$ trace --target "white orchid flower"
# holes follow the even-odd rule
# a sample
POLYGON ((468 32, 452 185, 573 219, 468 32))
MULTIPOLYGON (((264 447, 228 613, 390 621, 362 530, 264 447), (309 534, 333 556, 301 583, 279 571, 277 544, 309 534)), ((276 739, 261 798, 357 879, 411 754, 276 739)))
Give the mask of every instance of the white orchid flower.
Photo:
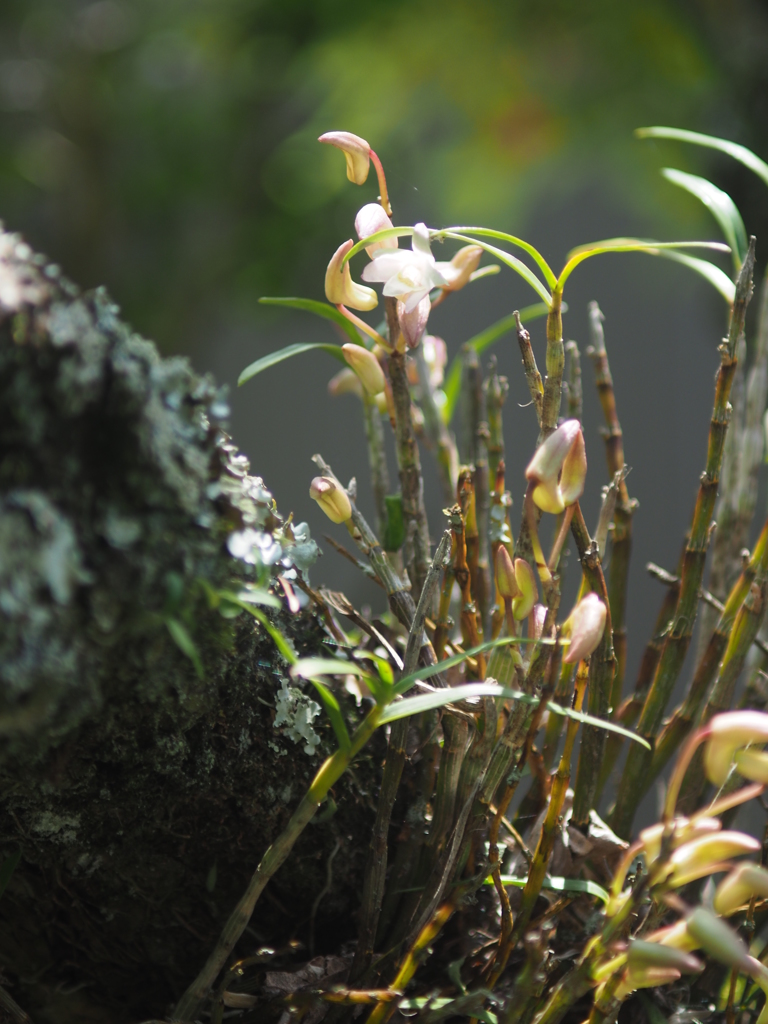
POLYGON ((424 224, 415 224, 411 250, 400 249, 383 251, 376 255, 362 273, 362 279, 368 282, 384 283, 383 295, 395 297, 404 304, 404 313, 411 313, 432 289, 448 287, 449 283, 441 271, 430 249, 428 230, 424 224))

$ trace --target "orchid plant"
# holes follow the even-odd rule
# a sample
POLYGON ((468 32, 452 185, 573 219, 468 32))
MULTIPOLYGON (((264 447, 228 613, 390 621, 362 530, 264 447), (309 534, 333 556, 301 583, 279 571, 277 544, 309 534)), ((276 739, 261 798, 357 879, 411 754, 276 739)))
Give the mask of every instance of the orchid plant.
MULTIPOLYGON (((329 132, 319 139, 344 153, 349 181, 363 187, 374 165, 380 196, 359 208, 352 237, 341 243, 326 266, 325 303, 304 299, 263 299, 317 313, 341 332, 344 344, 299 343, 257 360, 241 373, 241 384, 282 360, 319 347, 344 364, 328 385, 333 395, 352 392, 361 400, 376 518, 372 527, 357 508, 357 482, 343 484, 320 454, 308 492, 332 523, 345 529, 362 558, 345 553, 382 586, 388 602, 387 635, 339 595, 301 585, 326 627, 334 658, 298 659, 273 615, 248 608, 272 636, 294 679, 315 688, 337 740, 283 833, 265 854, 202 972, 178 1004, 174 1019, 191 1023, 207 1004, 218 1021, 225 1006, 243 1006, 232 969, 211 997, 213 986, 242 937, 262 891, 341 776, 378 728, 387 730, 387 743, 361 900, 354 954, 344 985, 291 995, 285 1002, 296 1018, 357 1020, 380 1024, 399 1012, 427 1021, 455 1017, 494 1024, 554 1024, 573 1012, 593 1024, 614 1021, 628 999, 645 1006, 635 992, 667 990, 665 1008, 721 1000, 722 1008, 768 1022, 766 950, 750 944, 768 919, 768 874, 760 841, 727 826, 736 808, 759 797, 768 781, 766 696, 755 678, 745 692, 743 710, 730 711, 738 678, 758 637, 768 585, 768 522, 749 555, 736 558, 718 530, 713 557, 727 567, 725 601, 707 596, 721 617, 709 626, 685 701, 665 724, 663 715, 693 635, 720 480, 736 480, 738 515, 755 506, 759 432, 768 382, 768 301, 763 302, 755 360, 746 389, 737 376, 754 265, 754 246, 730 197, 704 179, 666 168, 665 177, 706 203, 727 241, 666 242, 621 237, 578 247, 557 274, 533 245, 507 232, 478 227, 395 226, 383 165, 366 140, 348 132, 329 132), (633 251, 673 259, 707 278, 729 305, 729 334, 722 344, 705 466, 679 575, 657 570, 667 588, 655 636, 648 645, 634 691, 625 698, 626 593, 634 504, 627 490, 622 436, 599 309, 593 303, 591 358, 605 418, 609 478, 594 534, 589 532, 579 502, 587 484, 587 448, 581 424, 579 351, 562 334, 565 286, 578 265, 597 255, 633 251), (537 302, 477 334, 448 367, 445 342, 427 333, 430 313, 437 305, 504 265, 533 288, 537 302), (515 333, 540 434, 527 466, 522 523, 514 537, 505 470, 502 412, 508 384, 492 360, 484 381, 479 355, 510 330, 515 333), (425 510, 420 443, 436 457, 446 505, 444 531, 435 548, 425 510), (632 840, 633 815, 645 790, 674 757, 662 819, 632 840), (570 535, 578 551, 581 586, 573 609, 561 617, 562 553, 570 535), (441 960, 441 938, 475 901, 459 964, 441 960), (607 823, 598 814, 601 797, 624 742, 629 752, 607 823), (547 316, 543 375, 524 323, 547 316), (419 968, 431 952, 447 973, 441 992, 420 979, 419 968), (735 279, 691 251, 731 252, 735 279), (393 430, 399 487, 392 493, 383 435, 393 430), (435 242, 461 243, 449 261, 434 259, 435 242), (460 401, 467 427, 460 446, 451 427, 460 401), (379 307, 379 293, 385 316, 376 324, 359 316, 379 307), (543 517, 553 517, 552 542, 545 551, 543 517), (352 678, 358 702, 353 706, 343 685, 352 678), (521 800, 518 790, 526 772, 532 780, 521 800), (499 262, 481 268, 486 253, 499 262)), ((768 166, 742 147, 690 133, 655 127, 639 133, 722 149, 768 180, 768 166)))

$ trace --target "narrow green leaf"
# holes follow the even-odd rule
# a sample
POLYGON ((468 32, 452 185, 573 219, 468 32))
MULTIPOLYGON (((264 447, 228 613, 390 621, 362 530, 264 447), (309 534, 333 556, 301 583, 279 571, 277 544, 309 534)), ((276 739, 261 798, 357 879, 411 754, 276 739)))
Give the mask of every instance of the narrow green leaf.
POLYGON ((362 677, 368 676, 363 668, 355 663, 338 659, 312 658, 301 658, 296 661, 289 672, 294 677, 299 676, 308 680, 311 676, 335 675, 337 676, 351 674, 362 677))
POLYGON ((585 260, 594 256, 611 252, 645 252, 657 256, 661 250, 668 249, 693 248, 704 248, 719 251, 729 252, 730 248, 723 243, 711 242, 674 242, 662 243, 651 240, 645 240, 633 238, 613 238, 577 247, 568 253, 566 265, 561 272, 558 282, 561 291, 565 282, 576 267, 585 260))
POLYGON ((489 253, 493 255, 515 271, 527 282, 549 306, 551 296, 546 287, 527 265, 516 257, 506 251, 484 242, 479 239, 448 230, 432 231, 431 238, 450 238, 479 246, 489 253))
POLYGON ((242 371, 238 379, 238 386, 242 385, 263 371, 293 356, 315 349, 322 349, 347 365, 341 350, 341 346, 322 343, 295 343, 275 352, 269 354, 253 362, 242 371))
POLYGON ((232 603, 242 602, 260 605, 277 609, 284 607, 279 598, 265 590, 251 586, 249 586, 236 593, 225 590, 221 590, 217 592, 220 599, 228 601, 232 603))
POLYGON ((351 740, 338 701, 332 692, 319 680, 312 678, 309 680, 317 691, 323 704, 332 726, 341 750, 346 753, 351 750, 351 740))
MULTIPOLYGON (((456 356, 452 361, 445 378, 442 389, 447 399, 442 410, 444 421, 450 423, 454 414, 460 393, 462 364, 460 356, 456 356)), ((479 355, 516 326, 515 316, 512 314, 501 319, 470 339, 465 344, 473 347, 479 355)), ((533 320, 548 314, 549 308, 546 303, 542 302, 531 305, 520 310, 519 314, 523 322, 533 320)), ((567 310, 567 304, 563 303, 562 308, 563 313, 567 310)))
POLYGON ((414 231, 414 227, 394 227, 383 229, 357 242, 344 257, 342 265, 350 260, 353 256, 374 243, 394 237, 409 237, 413 235, 414 231))
MULTIPOLYGON (((534 643, 542 643, 549 646, 555 641, 547 640, 536 640, 519 637, 502 637, 495 640, 488 641, 445 659, 435 664, 421 668, 400 679, 395 688, 395 694, 400 695, 408 690, 415 682, 427 679, 437 674, 462 663, 465 659, 501 646, 534 643)), ((561 646, 565 646, 568 642, 560 640, 561 646)))
POLYGON ((326 302, 296 297, 263 297, 258 300, 260 304, 278 306, 306 311, 333 322, 347 334, 352 342, 360 344, 361 340, 360 335, 354 325, 334 306, 326 302))
POLYGON ((768 185, 768 164, 747 148, 739 144, 715 137, 682 129, 658 126, 635 129, 635 135, 639 138, 663 138, 676 140, 718 150, 725 153, 746 166, 756 174, 768 185))
POLYGON ((489 237, 508 242, 522 249, 533 258, 540 268, 550 288, 554 288, 557 280, 555 275, 545 259, 531 244, 520 238, 497 230, 471 226, 454 226, 445 230, 451 232, 456 232, 468 235, 477 235, 483 237, 489 237))
POLYGON ((693 195, 708 208, 719 225, 732 252, 737 273, 746 255, 748 246, 746 230, 739 211, 730 196, 705 178, 671 168, 662 168, 661 173, 667 180, 693 195))
POLYGON ((0 898, 6 889, 21 858, 21 851, 20 849, 4 858, 0 867, 0 898))
POLYGON ((166 626, 173 640, 181 651, 192 663, 199 678, 204 679, 204 671, 201 659, 194 643, 185 626, 177 619, 169 616, 165 621, 166 626))
POLYGON ((718 267, 710 262, 672 250, 659 250, 655 255, 678 262, 690 268, 706 279, 723 297, 730 306, 733 302, 735 297, 735 286, 733 280, 718 267))
MULTIPOLYGON (((546 878, 542 884, 542 888, 557 891, 586 893, 600 899, 603 903, 607 903, 610 897, 608 892, 598 884, 590 880, 572 879, 559 876, 546 878)), ((501 884, 524 888, 527 883, 527 878, 505 875, 500 875, 501 884)), ((485 879, 485 884, 494 884, 492 877, 485 879)))
MULTIPOLYGON (((476 697, 491 696, 514 700, 530 704, 538 704, 539 698, 495 683, 477 682, 433 691, 392 703, 385 709, 381 719, 382 724, 443 706, 448 703, 476 697)), ((545 706, 551 712, 603 730, 621 735, 649 749, 650 745, 639 735, 611 721, 558 705, 549 700, 545 706)), ((451 659, 447 659, 439 665, 445 668, 451 659)), ((402 680, 395 691, 402 685, 402 680)))

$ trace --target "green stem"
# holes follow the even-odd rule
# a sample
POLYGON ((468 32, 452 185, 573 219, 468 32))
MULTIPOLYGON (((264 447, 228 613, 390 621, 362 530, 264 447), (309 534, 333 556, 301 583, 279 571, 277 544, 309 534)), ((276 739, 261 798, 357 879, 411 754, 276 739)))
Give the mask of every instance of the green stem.
POLYGON ((434 392, 430 382, 429 371, 424 354, 424 345, 420 342, 413 353, 418 370, 421 404, 427 436, 436 454, 437 467, 443 494, 443 502, 448 506, 454 499, 458 469, 458 455, 454 438, 450 432, 435 401, 434 392))
POLYGON ((499 463, 503 461, 505 456, 502 409, 507 397, 509 389, 507 378, 498 374, 496 358, 494 354, 489 361, 488 376, 484 383, 488 428, 488 439, 487 443, 489 478, 489 491, 496 492, 496 480, 499 463))
POLYGON ((390 491, 390 487, 381 417, 376 403, 364 392, 362 397, 373 496, 374 502, 376 528, 377 536, 385 537, 387 522, 387 512, 385 498, 390 491))
MULTIPOLYGON (((729 396, 736 365, 736 344, 743 331, 746 310, 752 290, 752 272, 754 265, 754 238, 751 238, 749 251, 736 281, 736 296, 731 314, 728 337, 720 347, 721 361, 716 380, 715 397, 709 433, 706 467, 701 479, 692 524, 683 562, 680 594, 673 621, 638 724, 638 732, 653 745, 672 691, 679 675, 692 637, 710 534, 710 526, 718 488, 729 415, 729 396)), ((634 743, 629 751, 611 820, 612 828, 623 837, 629 833, 637 806, 654 781, 651 772, 652 752, 634 743)))
POLYGON ((547 346, 546 353, 546 374, 542 405, 540 443, 556 429, 560 410, 562 385, 565 362, 562 332, 562 293, 559 288, 554 287, 546 327, 547 346))

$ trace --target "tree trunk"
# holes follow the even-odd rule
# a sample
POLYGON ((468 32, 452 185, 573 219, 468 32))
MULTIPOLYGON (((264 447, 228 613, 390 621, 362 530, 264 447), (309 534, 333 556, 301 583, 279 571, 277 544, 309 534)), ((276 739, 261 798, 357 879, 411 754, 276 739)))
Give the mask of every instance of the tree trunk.
MULTIPOLYGON (((314 720, 322 745, 312 754, 273 723, 278 690, 286 694, 287 667, 262 627, 246 614, 226 620, 205 597, 248 569, 227 552, 233 531, 254 530, 267 536, 280 525, 267 492, 221 429, 227 403, 210 378, 197 377, 183 358, 161 359, 153 345, 132 333, 102 290, 83 295, 16 236, 0 232, 0 881, 21 855, 0 901, 0 966, 7 990, 38 1024, 89 1021, 116 1024, 163 1016, 198 970, 266 847, 286 821, 331 743, 327 727, 314 720)), ((337 794, 339 813, 309 828, 259 905, 242 952, 296 938, 309 942, 311 907, 325 885, 329 854, 342 841, 332 869, 336 883, 319 906, 314 939, 317 952, 334 949, 355 931, 352 916, 372 822, 373 760, 362 760, 337 794)), ((311 613, 281 611, 275 619, 300 654, 322 654, 323 631, 311 613)))

